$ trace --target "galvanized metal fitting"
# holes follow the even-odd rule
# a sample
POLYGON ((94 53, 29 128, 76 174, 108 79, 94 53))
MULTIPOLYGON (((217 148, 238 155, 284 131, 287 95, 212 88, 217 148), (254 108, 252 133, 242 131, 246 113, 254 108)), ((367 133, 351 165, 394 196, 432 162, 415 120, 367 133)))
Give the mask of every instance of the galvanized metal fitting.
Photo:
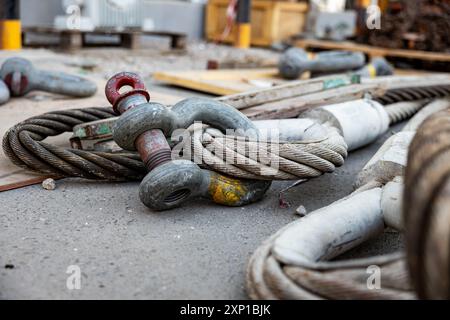
POLYGON ((337 51, 327 51, 318 53, 312 58, 310 58, 307 52, 299 48, 290 48, 284 52, 279 61, 279 65, 278 66, 281 76, 288 79, 297 79, 304 71, 310 71, 314 73, 326 73, 347 71, 362 67, 365 61, 365 57, 363 53, 359 52, 337 51))
POLYGON ((384 76, 391 75, 394 73, 394 69, 385 58, 381 57, 379 57, 372 59, 371 62, 366 65, 360 69, 359 69, 354 73, 362 77, 369 77, 373 78, 379 76, 384 76))
POLYGON ((224 131, 228 129, 240 129, 244 130, 253 129, 256 136, 258 131, 251 121, 238 111, 232 107, 214 100, 193 98, 183 100, 169 109, 160 104, 149 102, 150 96, 146 90, 143 82, 138 75, 127 72, 122 72, 112 77, 108 82, 105 89, 106 96, 116 112, 121 115, 114 126, 113 137, 117 144, 125 150, 137 150, 146 167, 150 171, 141 183, 139 195, 142 202, 148 207, 155 210, 164 210, 176 207, 193 197, 200 196, 207 197, 220 204, 231 206, 239 206, 254 202, 262 198, 271 183, 266 181, 240 180, 227 177, 201 168, 189 160, 171 160, 171 150, 166 138, 171 136, 175 129, 188 127, 196 121, 201 121, 224 131), (133 89, 123 94, 118 91, 124 86, 129 86, 133 89))
POLYGON ((148 207, 155 210, 167 210, 178 206, 190 199, 197 197, 201 197, 209 199, 218 204, 229 206, 242 206, 261 200, 272 183, 270 181, 238 179, 225 176, 210 170, 201 169, 195 164, 190 161, 184 160, 174 160, 163 164, 157 167, 147 174, 144 178, 140 186, 139 193, 141 201, 148 207))
POLYGON ((26 59, 17 57, 13 57, 6 60, 0 68, 0 78, 5 82, 9 89, 12 96, 21 96, 33 90, 38 90, 65 95, 77 97, 86 97, 94 95, 97 88, 95 83, 80 77, 59 72, 52 72, 35 69, 30 61, 26 59))
POLYGON ((0 79, 0 105, 5 103, 8 101, 10 97, 10 93, 8 88, 4 82, 0 79))

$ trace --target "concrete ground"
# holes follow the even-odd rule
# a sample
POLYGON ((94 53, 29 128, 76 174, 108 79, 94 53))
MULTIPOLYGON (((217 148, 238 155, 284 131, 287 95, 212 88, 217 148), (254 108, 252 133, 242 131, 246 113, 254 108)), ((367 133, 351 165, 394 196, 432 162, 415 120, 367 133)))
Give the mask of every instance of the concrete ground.
MULTIPOLYGON (((298 218, 294 213, 297 206, 302 205, 309 211, 322 207, 350 193, 355 176, 388 136, 390 131, 382 139, 367 147, 351 153, 344 165, 333 173, 324 175, 287 191, 284 196, 291 206, 284 209, 279 207, 278 192, 288 186, 290 182, 274 182, 263 201, 241 208, 222 207, 201 199, 193 201, 181 208, 159 213, 150 211, 138 200, 138 182, 122 183, 95 182, 78 179, 66 179, 57 181, 57 188, 51 192, 38 185, 0 193, 0 299, 247 299, 244 285, 246 264, 251 254, 262 241, 286 224, 298 218), (80 290, 69 290, 66 285, 68 268, 73 265, 78 266, 82 273, 80 290)), ((390 252, 402 246, 399 234, 387 232, 381 237, 356 249, 346 257, 365 256, 383 252, 390 252)), ((183 91, 160 86, 163 91, 179 94, 183 91)), ((399 126, 391 128, 397 132, 399 126)))
MULTIPOLYGON (((275 182, 263 201, 241 208, 231 208, 221 207, 205 200, 196 200, 178 209, 161 213, 152 212, 141 203, 138 197, 138 183, 119 183, 95 182, 78 179, 65 179, 57 182, 57 188, 50 192, 38 185, 5 192, 0 195, 0 227, 0 298, 5 299, 246 299, 244 281, 246 264, 251 254, 261 242, 281 227, 297 218, 294 212, 296 207, 301 204, 309 211, 322 207, 350 193, 355 176, 384 140, 380 139, 376 144, 351 153, 344 166, 332 173, 310 181, 287 191, 284 198, 292 205, 284 210, 280 208, 278 202, 278 192, 290 183, 275 182), (81 290, 70 290, 66 288, 67 268, 71 265, 78 265, 82 271, 81 290)), ((396 233, 387 233, 382 237, 356 249, 352 256, 363 256, 383 252, 390 252, 402 244, 396 233)))

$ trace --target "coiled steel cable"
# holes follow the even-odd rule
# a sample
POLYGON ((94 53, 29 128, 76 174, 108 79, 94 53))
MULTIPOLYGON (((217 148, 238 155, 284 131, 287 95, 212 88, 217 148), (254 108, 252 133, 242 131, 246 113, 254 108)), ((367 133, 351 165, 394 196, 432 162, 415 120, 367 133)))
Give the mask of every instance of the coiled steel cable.
POLYGON ((410 284, 404 253, 396 253, 372 257, 349 260, 312 263, 308 266, 285 264, 276 259, 272 252, 274 240, 287 228, 282 228, 259 247, 253 254, 247 266, 246 283, 247 291, 251 299, 290 299, 316 299, 396 299, 414 299, 415 295, 410 284), (368 290, 367 283, 368 276, 367 272, 369 265, 379 267, 384 280, 380 289, 374 290, 368 290))
POLYGON ((419 87, 403 88, 388 90, 383 96, 374 98, 374 100, 386 106, 386 110, 390 120, 391 125, 405 120, 409 118, 420 110, 430 99, 450 96, 450 86, 430 86, 428 87, 419 87))
POLYGON ((425 299, 450 299, 450 183, 450 108, 436 113, 426 119, 417 131, 416 135, 410 144, 408 156, 408 164, 405 174, 405 187, 403 207, 403 216, 405 224, 405 235, 409 269, 412 282, 417 291, 420 298, 425 299))
POLYGON ((381 96, 374 98, 374 100, 384 105, 392 104, 397 102, 406 101, 410 101, 443 97, 450 95, 450 86, 446 85, 441 86, 414 87, 403 88, 393 89, 389 90, 381 96))
POLYGON ((45 138, 58 135, 67 132, 72 132, 74 126, 82 123, 109 118, 115 116, 111 107, 93 108, 63 110, 46 113, 26 120, 9 129, 3 137, 3 149, 5 153, 12 162, 20 167, 40 173, 53 175, 59 177, 80 177, 89 179, 116 180, 140 180, 145 175, 146 170, 141 161, 138 154, 128 153, 118 153, 96 152, 60 147, 44 142, 45 138))
POLYGON ((244 141, 234 136, 224 135, 216 130, 207 130, 201 135, 194 135, 192 140, 193 154, 193 159, 203 159, 204 166, 231 176, 248 179, 271 180, 290 180, 307 179, 319 176, 326 172, 333 172, 335 168, 342 165, 347 155, 347 146, 343 138, 334 127, 326 126, 328 134, 322 141, 298 142, 244 141))
POLYGON ((410 118, 420 110, 429 100, 419 100, 417 101, 399 102, 391 104, 385 106, 385 109, 388 115, 390 125, 392 125, 400 122, 410 118))

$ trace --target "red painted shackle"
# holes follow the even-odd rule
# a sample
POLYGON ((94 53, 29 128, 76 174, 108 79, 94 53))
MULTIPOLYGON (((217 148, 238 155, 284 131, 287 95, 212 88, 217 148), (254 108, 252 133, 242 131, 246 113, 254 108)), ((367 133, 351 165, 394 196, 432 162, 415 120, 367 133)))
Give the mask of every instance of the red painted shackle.
POLYGON ((150 99, 150 95, 146 89, 143 81, 137 74, 129 72, 120 72, 109 79, 105 87, 105 94, 108 100, 112 105, 114 110, 117 114, 121 114, 117 108, 117 106, 121 100, 132 95, 139 94, 145 96, 148 102, 150 99), (129 86, 133 89, 121 94, 119 91, 123 86, 129 86))

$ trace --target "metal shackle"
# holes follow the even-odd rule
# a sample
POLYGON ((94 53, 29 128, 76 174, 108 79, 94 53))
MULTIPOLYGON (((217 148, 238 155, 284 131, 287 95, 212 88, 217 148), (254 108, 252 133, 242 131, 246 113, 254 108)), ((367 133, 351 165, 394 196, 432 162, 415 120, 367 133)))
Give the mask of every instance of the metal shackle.
POLYGON ((52 72, 36 69, 29 60, 17 57, 13 57, 6 60, 2 65, 0 69, 0 79, 4 81, 8 87, 12 96, 21 96, 33 90, 38 90, 76 97, 85 97, 92 96, 97 90, 96 84, 84 78, 60 72, 52 72))
POLYGON ((373 78, 377 76, 384 76, 393 75, 394 73, 394 69, 385 58, 381 57, 377 57, 373 59, 372 59, 370 63, 367 64, 363 67, 355 71, 354 73, 362 77, 369 77, 373 78))
POLYGON ((8 88, 4 82, 0 79, 0 105, 5 103, 8 101, 10 97, 10 93, 8 88))
POLYGON ((224 131, 228 129, 240 129, 245 131, 251 128, 256 136, 258 131, 251 121, 231 106, 210 99, 198 98, 189 98, 178 103, 170 109, 159 103, 149 102, 150 96, 145 89, 145 85, 138 75, 128 72, 122 72, 112 77, 108 82, 105 88, 105 93, 115 112, 121 115, 115 124, 113 130, 113 137, 117 144, 125 150, 138 151, 146 167, 150 171, 142 181, 139 190, 140 199, 148 207, 155 210, 164 210, 174 208, 194 197, 201 196, 211 199, 217 203, 229 206, 240 206, 257 201, 262 198, 271 183, 267 181, 247 180, 241 180, 232 178, 201 168, 190 160, 172 160, 170 147, 166 138, 171 136, 174 130, 188 127, 196 121, 201 121, 224 131), (131 86, 131 90, 122 94, 118 91, 124 86, 131 86))
POLYGON ((290 79, 297 79, 304 71, 310 71, 314 73, 328 73, 333 72, 346 71, 362 67, 365 62, 365 57, 363 53, 359 52, 335 51, 323 52, 317 53, 313 59, 309 57, 307 52, 299 48, 290 48, 284 52, 279 61, 278 67, 279 71, 283 78, 290 79))

